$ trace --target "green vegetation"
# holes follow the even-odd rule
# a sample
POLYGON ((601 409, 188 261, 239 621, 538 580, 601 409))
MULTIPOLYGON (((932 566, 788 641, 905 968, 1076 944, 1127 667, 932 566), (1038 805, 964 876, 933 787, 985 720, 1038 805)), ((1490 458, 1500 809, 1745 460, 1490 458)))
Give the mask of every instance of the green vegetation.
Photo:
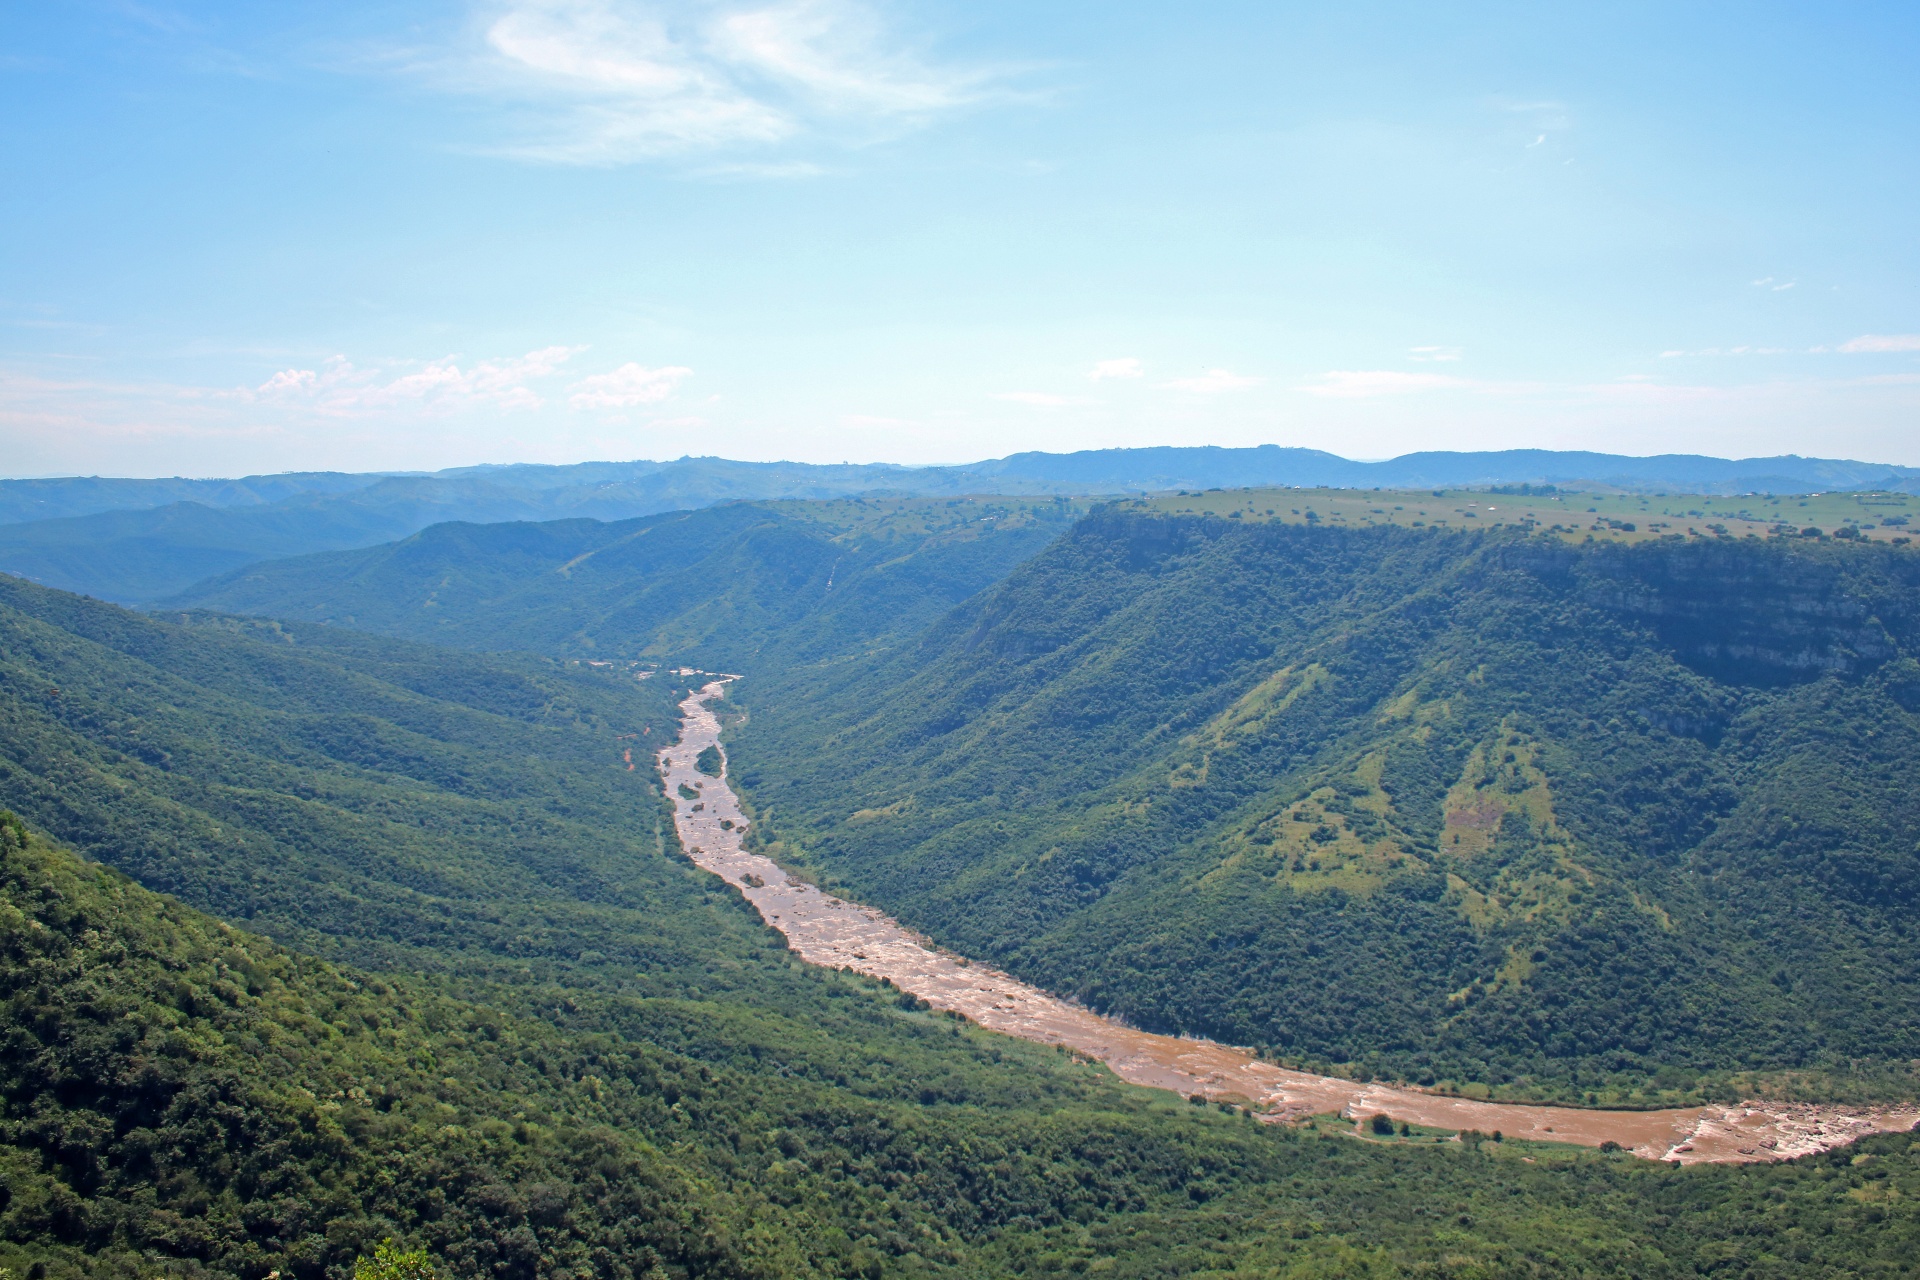
POLYGON ((1525 484, 1469 489, 1364 490, 1350 489, 1214 489, 1161 495, 1136 504, 1138 508, 1169 515, 1215 516, 1237 520, 1359 528, 1379 526, 1465 530, 1517 527, 1577 539, 1632 543, 1675 537, 1833 537, 1907 544, 1915 534, 1920 498, 1910 493, 1863 490, 1806 494, 1711 495, 1639 491, 1563 489, 1552 485, 1525 484))
POLYGON ((446 522, 617 520, 741 501, 818 500, 850 495, 1138 495, 1206 490, 1207 486, 1345 485, 1366 493, 1372 485, 1413 491, 1465 488, 1455 497, 1472 503, 1471 486, 1534 490, 1542 478, 1585 477, 1639 493, 1797 494, 1859 490, 1868 485, 1911 492, 1920 487, 1920 470, 1804 457, 1739 462, 1681 457, 1638 459, 1596 454, 1513 451, 1491 454, 1421 454, 1383 463, 1354 463, 1319 451, 1265 446, 1256 449, 1180 448, 1100 450, 1064 455, 1029 453, 959 468, 745 463, 719 459, 460 468, 428 475, 298 473, 227 480, 62 478, 0 481, 0 571, 122 602, 151 602, 191 588, 200 580, 273 558, 368 546, 446 522))
POLYGON ((838 657, 909 639, 956 604, 997 580, 1064 531, 1088 504, 1064 499, 862 498, 816 502, 743 503, 609 524, 585 521, 492 525, 445 524, 389 546, 276 561, 204 583, 171 603, 326 623, 461 647, 649 660, 693 654, 713 669, 734 670, 838 657))
POLYGON ((824 973, 797 979, 838 1009, 833 1033, 813 1039, 855 1065, 876 1054, 912 1070, 944 1065, 957 1096, 910 1097, 811 1078, 799 1037, 761 1020, 709 1030, 681 1053, 582 1024, 619 1025, 620 1001, 543 1019, 467 1002, 415 977, 363 975, 296 955, 153 894, 29 835, 11 815, 0 819, 0 936, 6 1084, 0 1095, 0 1259, 16 1274, 35 1276, 346 1276, 395 1280, 450 1276, 1021 1276, 1091 1268, 1125 1275, 1192 1276, 1242 1264, 1320 1276, 1427 1274, 1683 1276, 1729 1267, 1842 1267, 1855 1276, 1901 1275, 1920 1238, 1920 1147, 1906 1134, 1782 1168, 1679 1170, 1620 1157, 1537 1148, 1535 1162, 1489 1156, 1489 1145, 1365 1146, 1337 1134, 1280 1130, 1126 1088, 1055 1053, 902 1011, 874 985, 824 973))
POLYGON ((1068 519, 1061 503, 995 510, 891 500, 779 511, 734 506, 636 535, 679 547, 590 580, 556 528, 438 532, 332 586, 300 564, 258 578, 252 608, 286 586, 308 619, 361 617, 483 650, 523 643, 555 657, 448 650, 331 627, 190 612, 147 617, 0 578, 0 801, 28 819, 0 821, 0 1054, 0 1265, 32 1280, 157 1274, 343 1280, 359 1265, 488 1280, 678 1276, 1632 1276, 1909 1274, 1920 1236, 1920 1147, 1898 1134, 1785 1166, 1676 1168, 1610 1153, 1328 1122, 1294 1129, 1118 1083, 1102 1068, 927 1012, 880 983, 799 965, 737 896, 681 859, 649 759, 688 684, 667 661, 743 671, 728 753, 773 851, 967 949, 1149 1025, 1207 1032, 1298 1060, 1503 1093, 1642 1103, 1764 1085, 1827 1095, 1913 1089, 1915 870, 1920 555, 1814 539, 1654 541, 1639 545, 1105 511, 1031 556, 1068 519), (431 609, 405 592, 443 581, 431 609))
POLYGON ((716 745, 709 745, 698 754, 695 761, 695 769, 709 776, 716 777, 722 776, 724 771, 724 759, 721 751, 716 745))
POLYGON ((191 587, 202 579, 270 559, 367 546, 402 538, 441 522, 616 521, 743 500, 812 499, 871 492, 965 494, 974 492, 1051 493, 1069 490, 999 472, 990 480, 958 469, 736 462, 712 458, 685 458, 669 463, 646 462, 466 468, 422 476, 316 473, 248 477, 240 480, 122 480, 87 478, 0 481, 0 571, 119 602, 150 602, 191 587))
POLYGON ((353 1280, 437 1280, 437 1274, 425 1249, 401 1250, 390 1238, 378 1244, 372 1257, 363 1257, 357 1260, 354 1269, 353 1280))
POLYGON ((1515 1097, 1640 1106, 1768 1089, 1834 1096, 1913 1094, 1920 1046, 1920 792, 1920 556, 1906 548, 1778 538, 1575 544, 1510 529, 1477 534, 1156 515, 1125 506, 1096 517, 939 625, 921 644, 870 664, 763 674, 737 687, 750 718, 732 746, 734 778, 763 816, 754 833, 772 852, 952 946, 1152 1029, 1208 1035, 1309 1066, 1515 1097))

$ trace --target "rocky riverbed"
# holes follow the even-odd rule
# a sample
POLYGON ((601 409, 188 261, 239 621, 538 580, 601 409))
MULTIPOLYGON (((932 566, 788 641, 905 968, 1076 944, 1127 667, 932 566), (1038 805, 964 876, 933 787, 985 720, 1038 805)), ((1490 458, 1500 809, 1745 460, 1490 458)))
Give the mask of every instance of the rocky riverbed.
POLYGON ((682 704, 682 738, 659 753, 658 764, 672 798, 680 841, 694 862, 736 887, 807 962, 884 978, 941 1010, 957 1012, 989 1030, 1060 1046, 1099 1060, 1127 1082, 1248 1106, 1275 1123, 1331 1113, 1357 1121, 1378 1114, 1422 1126, 1593 1146, 1612 1141, 1642 1157, 1687 1162, 1738 1162, 1789 1158, 1839 1146, 1872 1132, 1911 1128, 1920 1120, 1920 1107, 1855 1108, 1762 1102, 1651 1111, 1614 1111, 1490 1102, 1285 1070, 1234 1046, 1138 1031, 1036 989, 996 969, 938 949, 881 912, 828 894, 743 847, 748 822, 726 780, 695 769, 700 752, 719 745, 720 724, 710 704, 724 695, 724 677, 692 693, 682 704))

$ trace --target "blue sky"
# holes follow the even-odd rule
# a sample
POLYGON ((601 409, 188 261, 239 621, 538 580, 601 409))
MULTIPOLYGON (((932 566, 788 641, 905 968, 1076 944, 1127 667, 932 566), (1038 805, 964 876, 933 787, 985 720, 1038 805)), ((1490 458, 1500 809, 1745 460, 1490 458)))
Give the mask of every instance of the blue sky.
POLYGON ((1549 447, 1745 455, 1790 452, 1920 463, 1920 8, 1907 4, 892 4, 837 0, 538 0, 237 3, 65 1, 0 15, 0 472, 210 475, 311 467, 366 469, 682 455, 925 462, 1109 445, 1286 443, 1372 458, 1425 448, 1549 447))

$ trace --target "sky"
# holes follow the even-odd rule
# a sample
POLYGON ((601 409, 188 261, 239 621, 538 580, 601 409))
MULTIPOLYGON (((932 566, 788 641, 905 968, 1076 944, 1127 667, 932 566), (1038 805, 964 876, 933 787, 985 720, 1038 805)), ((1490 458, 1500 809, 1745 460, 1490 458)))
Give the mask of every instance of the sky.
POLYGON ((1562 448, 1748 456, 1793 453, 1920 465, 1920 10, 1907 3, 1210 3, 813 0, 67 0, 0 11, 0 474, 216 475, 716 455, 757 460, 957 462, 1034 449, 1281 443, 1372 459, 1423 449, 1562 448))

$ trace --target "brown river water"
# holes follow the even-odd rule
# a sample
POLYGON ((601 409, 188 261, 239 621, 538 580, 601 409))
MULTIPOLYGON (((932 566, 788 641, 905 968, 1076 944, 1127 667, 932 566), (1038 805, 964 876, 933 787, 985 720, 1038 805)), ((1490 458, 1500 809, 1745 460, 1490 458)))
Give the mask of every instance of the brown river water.
POLYGON ((1260 1060, 1247 1050, 1208 1041, 1141 1032, 1034 988, 998 970, 936 948, 876 909, 831 896, 742 846, 747 822, 727 782, 695 771, 695 757, 719 740, 720 724, 709 704, 723 696, 726 679, 716 679, 684 700, 681 739, 658 755, 681 841, 693 861, 737 888, 803 960, 885 979, 940 1010, 956 1012, 987 1029, 1037 1042, 1055 1044, 1102 1062, 1127 1082, 1251 1106, 1264 1119, 1282 1123, 1330 1113, 1358 1122, 1377 1113, 1422 1126, 1593 1146, 1612 1141, 1644 1157, 1685 1162, 1740 1162, 1782 1159, 1837 1147, 1872 1132, 1911 1128, 1920 1120, 1920 1106, 1862 1108, 1761 1102, 1649 1111, 1614 1111, 1490 1102, 1292 1071, 1260 1060), (677 794, 681 783, 700 791, 698 801, 677 794))

